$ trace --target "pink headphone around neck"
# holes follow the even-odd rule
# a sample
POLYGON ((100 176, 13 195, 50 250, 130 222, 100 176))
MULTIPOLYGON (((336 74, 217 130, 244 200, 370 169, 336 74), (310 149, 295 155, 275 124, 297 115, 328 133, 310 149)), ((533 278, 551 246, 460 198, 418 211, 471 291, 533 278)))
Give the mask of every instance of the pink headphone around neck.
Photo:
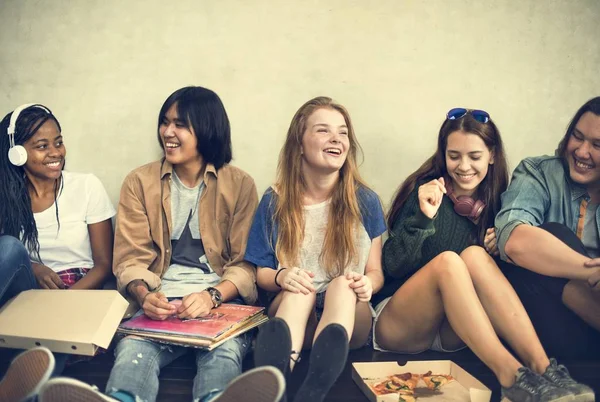
POLYGON ((463 195, 457 197, 453 192, 452 181, 450 178, 446 178, 446 194, 452 201, 454 205, 454 210, 458 215, 466 217, 474 221, 478 219, 481 215, 486 205, 483 201, 479 200, 475 200, 469 196, 463 195))

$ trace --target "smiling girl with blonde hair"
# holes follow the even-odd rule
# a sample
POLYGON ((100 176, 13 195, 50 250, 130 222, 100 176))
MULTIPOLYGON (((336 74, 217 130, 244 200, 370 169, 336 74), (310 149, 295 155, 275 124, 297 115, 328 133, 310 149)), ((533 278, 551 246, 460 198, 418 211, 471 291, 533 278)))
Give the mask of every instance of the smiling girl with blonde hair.
POLYGON ((383 284, 381 265, 381 234, 386 230, 382 208, 377 196, 360 177, 357 165, 359 147, 347 109, 326 97, 317 97, 305 103, 297 112, 292 120, 279 160, 275 185, 266 191, 261 201, 251 229, 245 259, 258 267, 257 284, 270 293, 269 315, 273 317, 260 331, 255 351, 256 365, 273 365, 284 372, 293 367, 302 348, 312 348, 308 375, 295 396, 296 401, 318 401, 324 398, 344 367, 349 347, 360 347, 366 343, 371 326, 372 315, 369 301, 373 292, 379 290, 383 284))

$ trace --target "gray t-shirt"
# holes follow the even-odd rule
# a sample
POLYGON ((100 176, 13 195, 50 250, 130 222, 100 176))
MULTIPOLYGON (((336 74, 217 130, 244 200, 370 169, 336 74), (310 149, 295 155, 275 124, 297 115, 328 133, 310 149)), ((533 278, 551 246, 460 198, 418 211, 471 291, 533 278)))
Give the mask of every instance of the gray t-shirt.
POLYGON ((220 277, 212 270, 205 254, 199 228, 199 201, 205 186, 203 182, 193 188, 185 187, 173 170, 171 184, 171 203, 172 229, 171 240, 172 248, 171 264, 162 278, 162 291, 166 297, 182 297, 191 293, 201 291, 220 282, 220 277))
MULTIPOLYGON (((310 270, 314 273, 313 284, 317 293, 325 291, 331 280, 328 276, 326 267, 321 264, 320 258, 323 248, 324 240, 327 228, 328 217, 331 200, 317 204, 303 207, 305 223, 304 239, 300 251, 300 267, 310 270)), ((355 233, 355 243, 357 247, 358 254, 346 269, 346 272, 352 271, 364 274, 364 272, 371 247, 371 240, 364 226, 360 224, 355 233)))
POLYGON ((599 243, 599 237, 597 225, 597 221, 596 214, 599 204, 589 202, 586 209, 583 233, 582 236, 582 242, 586 250, 591 258, 596 258, 600 256, 599 243))

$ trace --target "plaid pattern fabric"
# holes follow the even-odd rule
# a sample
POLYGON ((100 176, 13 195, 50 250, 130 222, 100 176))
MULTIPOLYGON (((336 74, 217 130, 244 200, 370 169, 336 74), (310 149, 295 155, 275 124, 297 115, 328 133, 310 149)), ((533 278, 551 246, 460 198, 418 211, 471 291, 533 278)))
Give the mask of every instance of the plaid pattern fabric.
POLYGON ((90 269, 88 268, 73 268, 71 269, 64 270, 57 273, 60 278, 67 288, 69 288, 75 284, 78 281, 85 276, 90 269))

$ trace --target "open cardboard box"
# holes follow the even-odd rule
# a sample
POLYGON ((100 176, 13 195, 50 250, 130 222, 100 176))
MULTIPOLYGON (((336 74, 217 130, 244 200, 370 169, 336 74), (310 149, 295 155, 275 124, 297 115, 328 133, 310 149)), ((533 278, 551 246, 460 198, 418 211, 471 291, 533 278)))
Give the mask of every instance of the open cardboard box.
POLYGON ((115 290, 29 290, 21 293, 4 305, 0 312, 0 347, 26 349, 42 345, 55 352, 93 356, 99 346, 107 349, 128 306, 128 302, 115 290))
POLYGON ((447 360, 439 361, 412 361, 402 365, 397 362, 377 362, 353 363, 352 378, 371 402, 398 402, 398 394, 376 395, 368 385, 384 380, 387 376, 409 372, 417 374, 423 374, 431 370, 433 374, 451 374, 458 384, 453 387, 453 381, 434 393, 430 391, 424 396, 419 396, 421 388, 417 388, 416 396, 421 400, 430 402, 455 401, 489 402, 491 398, 491 390, 454 362, 447 360))

